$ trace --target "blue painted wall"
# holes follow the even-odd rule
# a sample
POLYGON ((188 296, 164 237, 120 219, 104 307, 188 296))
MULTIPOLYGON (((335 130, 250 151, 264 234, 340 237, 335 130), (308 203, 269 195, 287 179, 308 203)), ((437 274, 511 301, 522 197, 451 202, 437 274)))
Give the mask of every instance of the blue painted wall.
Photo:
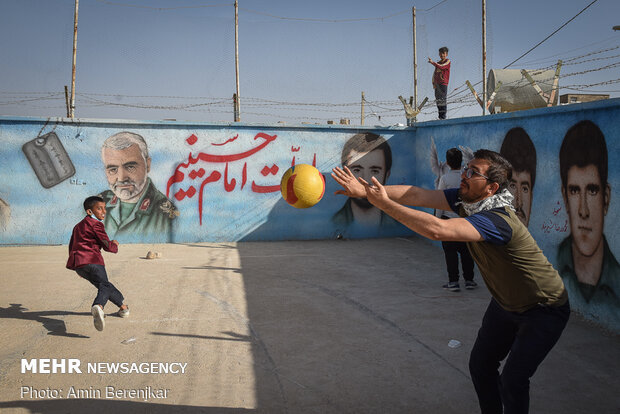
MULTIPOLYGON (((124 243, 310 239, 342 237, 371 237, 411 235, 409 230, 385 217, 350 222, 333 220, 345 203, 345 197, 332 194, 338 187, 328 175, 332 168, 340 165, 344 144, 357 133, 377 134, 387 140, 393 158, 386 184, 411 183, 432 189, 436 178, 430 167, 431 139, 435 142, 440 161, 444 159, 446 150, 459 145, 499 151, 507 132, 515 127, 523 127, 537 150, 536 181, 532 191, 532 209, 528 226, 532 234, 551 261, 558 267, 558 247, 572 232, 561 189, 558 154, 563 138, 570 127, 583 120, 593 121, 605 136, 608 154, 610 201, 604 219, 604 232, 612 258, 620 255, 620 239, 616 231, 620 213, 616 190, 620 184, 619 160, 620 154, 620 99, 480 117, 422 123, 414 127, 371 128, 306 126, 300 127, 168 122, 149 122, 23 118, 0 118, 0 244, 64 244, 68 242, 72 228, 83 216, 82 201, 88 196, 110 190, 101 154, 102 145, 109 136, 125 131, 141 135, 147 143, 150 161, 148 176, 158 193, 138 201, 134 218, 145 212, 167 223, 167 228, 147 225, 142 231, 110 230, 110 236, 124 243), (280 178, 293 163, 314 164, 326 177, 325 195, 318 205, 300 211, 288 205, 279 192, 280 178)), ((578 288, 568 284, 573 307, 587 317, 615 331, 620 331, 619 274, 614 261, 606 264, 610 292, 606 303, 589 303, 577 294, 578 288)), ((118 207, 117 200, 108 198, 108 210, 118 207)))
MULTIPOLYGON (((415 184, 427 188, 433 188, 435 177, 430 167, 431 140, 434 140, 440 160, 444 160, 447 149, 461 145, 474 149, 485 148, 499 152, 507 132, 516 127, 523 128, 533 142, 536 152, 536 180, 531 192, 532 204, 528 227, 531 233, 548 258, 560 272, 568 289, 572 308, 578 311, 587 318, 605 326, 616 332, 620 332, 620 269, 616 260, 620 255, 620 237, 618 233, 618 223, 620 219, 620 202, 617 190, 620 186, 620 98, 611 100, 502 114, 484 117, 430 122, 419 125, 416 130, 415 165, 415 184), (602 213, 604 221, 603 232, 608 245, 602 270, 590 270, 601 276, 592 300, 586 300, 588 288, 576 283, 569 265, 559 257, 559 246, 571 233, 571 223, 562 194, 559 161, 560 148, 567 132, 572 126, 584 120, 592 121, 601 131, 605 139, 608 158, 608 183, 611 189, 608 210, 602 213)), ((582 226, 591 227, 591 220, 597 213, 590 202, 589 210, 583 215, 589 215, 582 226)))
MULTIPOLYGON (((0 198, 9 204, 10 218, 5 217, 0 234, 0 244, 59 244, 68 242, 72 228, 83 216, 82 202, 87 196, 99 194, 109 189, 101 152, 104 141, 114 134, 125 131, 139 134, 146 141, 151 162, 148 176, 158 191, 167 196, 179 213, 170 220, 169 230, 147 229, 152 231, 116 231, 106 224, 109 235, 123 243, 168 242, 202 242, 333 238, 339 233, 346 237, 372 237, 411 234, 405 227, 352 226, 348 229, 332 225, 331 218, 345 203, 345 197, 333 195, 336 185, 329 176, 330 169, 340 165, 343 145, 352 136, 360 132, 375 132, 388 140, 394 157, 388 184, 414 181, 414 133, 404 128, 359 130, 345 127, 314 127, 294 128, 267 126, 196 124, 186 125, 175 122, 146 123, 84 120, 71 123, 61 119, 0 119, 0 198), (314 165, 327 177, 325 195, 318 205, 308 209, 295 209, 283 201, 280 191, 280 178, 293 163, 314 165), (31 164, 22 146, 37 147, 40 154, 31 164), (72 164, 73 176, 51 161, 64 156, 65 165, 72 164), (53 142, 36 142, 50 139, 50 132, 55 136, 53 142), (44 176, 42 182, 37 175, 37 171, 44 176)), ((154 215, 161 214, 161 201, 152 197, 146 209, 154 215)))

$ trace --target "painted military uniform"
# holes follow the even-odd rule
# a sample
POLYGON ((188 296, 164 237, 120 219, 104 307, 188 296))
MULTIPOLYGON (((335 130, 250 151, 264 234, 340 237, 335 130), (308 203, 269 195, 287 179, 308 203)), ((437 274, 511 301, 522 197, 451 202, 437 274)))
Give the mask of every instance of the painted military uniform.
POLYGON ((573 261, 572 244, 572 234, 562 241, 558 249, 557 259, 559 272, 567 289, 572 307, 590 319, 597 321, 605 326, 617 329, 620 327, 620 265, 614 256, 604 235, 603 240, 604 247, 603 262, 600 277, 596 286, 581 283, 576 275, 573 261))
POLYGON ((150 178, 148 178, 145 191, 129 213, 121 215, 121 200, 114 194, 112 190, 107 190, 101 194, 106 204, 106 208, 107 212, 104 220, 105 230, 112 239, 120 235, 133 236, 132 239, 143 240, 144 236, 161 234, 166 235, 171 234, 172 224, 173 219, 179 215, 179 212, 171 201, 162 193, 156 189, 150 178))
POLYGON ((397 234, 394 229, 404 229, 405 227, 399 222, 380 210, 380 224, 374 228, 356 222, 352 208, 353 199, 348 198, 342 208, 332 216, 331 221, 336 228, 334 235, 338 235, 346 237, 357 237, 384 236, 397 234))

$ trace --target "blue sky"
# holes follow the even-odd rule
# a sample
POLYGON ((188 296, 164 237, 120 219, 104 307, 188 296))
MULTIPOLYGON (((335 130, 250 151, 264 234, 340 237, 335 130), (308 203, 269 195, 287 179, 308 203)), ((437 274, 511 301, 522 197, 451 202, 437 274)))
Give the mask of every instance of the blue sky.
MULTIPOLYGON (((481 0, 358 1, 350 0, 323 1, 239 0, 239 41, 241 121, 253 123, 320 123, 349 117, 352 124, 360 124, 361 92, 366 93, 365 125, 392 125, 406 122, 398 96, 413 96, 412 7, 417 8, 418 101, 434 97, 431 84, 432 66, 426 62, 428 55, 436 60, 439 46, 449 46, 452 65, 449 94, 465 102, 448 102, 448 118, 479 115, 482 111, 464 85, 467 79, 474 84, 482 80, 481 0)), ((232 98, 235 88, 233 0, 80 0, 76 84, 76 118, 157 120, 232 121, 232 98)), ((74 0, 1 0, 0 5, 0 33, 3 43, 0 65, 0 116, 65 116, 64 86, 71 84, 74 0)), ((577 18, 513 66, 517 69, 536 69, 553 65, 560 59, 575 63, 563 66, 560 93, 606 93, 614 97, 620 97, 620 32, 611 29, 620 23, 620 1, 598 0, 577 18), (612 83, 587 87, 608 81, 612 83)), ((567 22, 593 0, 497 1, 487 0, 487 69, 501 69, 567 22)), ((436 119, 436 108, 430 105, 418 116, 419 121, 436 119)))

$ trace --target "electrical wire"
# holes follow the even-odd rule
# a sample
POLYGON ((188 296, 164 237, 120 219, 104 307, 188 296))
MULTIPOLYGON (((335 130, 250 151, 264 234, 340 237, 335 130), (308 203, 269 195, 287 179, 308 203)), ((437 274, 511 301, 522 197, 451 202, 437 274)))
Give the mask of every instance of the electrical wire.
POLYGON ((526 65, 540 64, 543 62, 556 58, 557 61, 557 57, 583 49, 591 47, 602 43, 606 43, 612 40, 616 41, 619 38, 616 36, 614 36, 595 42, 576 48, 567 51, 559 52, 555 54, 546 56, 545 58, 536 59, 529 61, 523 62, 522 65, 528 66, 526 65))
POLYGON ((558 32, 572 21, 587 9, 599 0, 594 0, 573 17, 553 32, 548 36, 533 47, 513 61, 504 67, 504 69, 508 68, 515 63, 535 49, 551 37, 558 32))

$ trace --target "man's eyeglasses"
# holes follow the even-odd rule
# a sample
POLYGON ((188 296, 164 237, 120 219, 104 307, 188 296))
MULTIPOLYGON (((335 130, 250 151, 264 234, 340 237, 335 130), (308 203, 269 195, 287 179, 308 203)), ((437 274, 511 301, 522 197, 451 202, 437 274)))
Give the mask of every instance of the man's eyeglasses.
POLYGON ((463 173, 467 179, 473 178, 471 177, 475 174, 476 174, 486 179, 486 180, 490 180, 489 177, 486 176, 473 169, 470 167, 466 166, 463 170, 463 173))

